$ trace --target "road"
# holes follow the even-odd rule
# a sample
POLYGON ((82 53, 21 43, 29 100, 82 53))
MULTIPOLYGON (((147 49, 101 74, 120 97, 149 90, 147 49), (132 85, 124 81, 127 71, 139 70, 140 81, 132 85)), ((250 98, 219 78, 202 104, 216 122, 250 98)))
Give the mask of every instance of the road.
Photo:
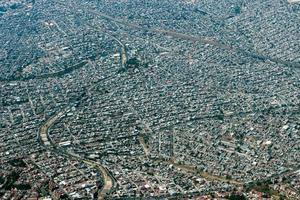
POLYGON ((138 139, 143 149, 146 156, 149 156, 150 152, 146 144, 143 136, 139 136, 138 139))
POLYGON ((127 51, 126 47, 122 41, 115 36, 110 33, 110 32, 103 30, 100 28, 96 26, 89 26, 90 28, 95 29, 100 32, 106 34, 114 40, 120 45, 121 50, 120 52, 121 56, 120 57, 121 61, 121 65, 124 69, 126 64, 126 63, 128 59, 127 56, 127 51))
POLYGON ((95 59, 92 57, 90 57, 75 64, 67 68, 60 71, 44 74, 28 76, 29 77, 23 77, 23 76, 4 78, 0 78, 0 82, 5 82, 22 81, 26 81, 34 79, 44 79, 56 77, 59 77, 63 76, 83 67, 87 64, 87 60, 90 59, 95 59))
MULTIPOLYGON (((250 50, 247 50, 232 46, 224 44, 220 41, 214 38, 212 38, 197 36, 192 35, 178 32, 177 31, 161 29, 159 28, 148 28, 134 23, 119 19, 113 17, 97 10, 88 9, 84 7, 81 7, 81 10, 87 13, 92 13, 96 16, 98 16, 122 25, 133 29, 146 31, 146 32, 162 34, 185 40, 187 40, 204 44, 209 44, 218 47, 222 49, 239 53, 247 57, 250 57, 255 60, 264 62, 266 61, 270 61, 288 67, 296 68, 300 68, 300 63, 298 62, 294 62, 283 60, 277 58, 273 58, 267 55, 262 55, 250 50)), ((67 7, 67 5, 66 4, 59 1, 59 4, 61 4, 67 7)))
MULTIPOLYGON (((181 164, 176 163, 173 159, 165 160, 163 158, 157 157, 159 158, 151 158, 152 160, 160 162, 163 162, 167 164, 171 164, 177 168, 187 172, 192 173, 196 175, 198 175, 208 180, 223 182, 232 184, 238 186, 242 186, 243 184, 244 183, 235 180, 229 179, 225 177, 213 175, 206 172, 203 172, 198 170, 193 166, 181 164)), ((145 132, 146 128, 149 132, 149 133, 153 133, 152 129, 149 126, 137 111, 131 104, 127 102, 127 105, 130 110, 137 116, 138 116, 140 123, 142 124, 144 128, 144 132, 138 138, 139 142, 143 149, 146 156, 150 155, 150 151, 146 143, 143 134, 144 136, 145 132)))
POLYGON ((229 183, 236 186, 243 186, 244 183, 236 180, 231 179, 227 179, 226 177, 209 174, 209 173, 197 170, 195 166, 188 165, 184 164, 180 164, 176 162, 172 159, 166 160, 162 158, 150 158, 153 160, 157 162, 163 162, 170 165, 170 164, 174 166, 174 167, 183 171, 197 175, 207 180, 216 181, 220 182, 229 183))
POLYGON ((69 153, 62 149, 53 142, 49 134, 49 130, 53 124, 66 114, 70 108, 68 107, 63 110, 55 114, 46 121, 40 128, 38 133, 38 137, 40 141, 47 149, 55 152, 56 153, 58 152, 64 156, 69 158, 70 157, 79 161, 85 163, 92 168, 94 168, 98 171, 100 172, 104 181, 104 185, 102 189, 98 191, 98 200, 102 200, 106 198, 105 197, 111 190, 113 186, 113 181, 108 172, 106 168, 99 163, 89 159, 80 156, 76 154, 69 153), (52 148, 49 147, 54 147, 52 148))

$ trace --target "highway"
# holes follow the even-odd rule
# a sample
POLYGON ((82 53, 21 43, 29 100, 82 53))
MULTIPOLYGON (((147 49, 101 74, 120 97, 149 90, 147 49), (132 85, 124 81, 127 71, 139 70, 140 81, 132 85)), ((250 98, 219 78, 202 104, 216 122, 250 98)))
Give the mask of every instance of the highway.
MULTIPOLYGON (((300 68, 300 63, 298 62, 294 62, 282 60, 277 58, 273 58, 267 55, 262 55, 250 50, 247 50, 232 46, 224 44, 221 42, 213 38, 204 37, 191 35, 189 34, 181 33, 176 31, 157 28, 150 28, 144 27, 134 23, 115 18, 102 12, 90 9, 84 8, 86 7, 81 7, 82 11, 86 12, 87 13, 92 13, 97 16, 101 17, 119 24, 133 29, 146 31, 147 32, 167 35, 168 36, 172 36, 173 38, 177 38, 194 42, 199 42, 199 43, 212 45, 228 51, 237 52, 235 53, 240 53, 245 56, 256 60, 260 62, 270 61, 281 65, 287 67, 296 68, 300 68)), ((63 3, 59 1, 59 3, 65 6, 67 6, 63 3)))

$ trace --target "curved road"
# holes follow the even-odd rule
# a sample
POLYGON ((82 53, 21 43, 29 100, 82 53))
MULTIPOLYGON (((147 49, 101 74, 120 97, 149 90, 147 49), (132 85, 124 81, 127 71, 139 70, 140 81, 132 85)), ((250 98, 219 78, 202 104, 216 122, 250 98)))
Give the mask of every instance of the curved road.
POLYGON ((41 143, 49 150, 51 150, 52 149, 48 147, 53 147, 52 151, 58 152, 56 151, 58 150, 63 156, 68 157, 70 157, 77 160, 85 163, 89 166, 96 169, 97 170, 101 173, 104 181, 104 185, 102 189, 98 191, 98 200, 103 200, 105 197, 111 190, 113 186, 113 181, 108 172, 106 168, 104 167, 99 163, 89 159, 80 156, 76 154, 69 153, 62 149, 54 143, 49 135, 49 130, 52 125, 61 118, 68 112, 69 108, 69 106, 62 111, 59 112, 48 119, 40 128, 38 133, 38 137, 41 143))

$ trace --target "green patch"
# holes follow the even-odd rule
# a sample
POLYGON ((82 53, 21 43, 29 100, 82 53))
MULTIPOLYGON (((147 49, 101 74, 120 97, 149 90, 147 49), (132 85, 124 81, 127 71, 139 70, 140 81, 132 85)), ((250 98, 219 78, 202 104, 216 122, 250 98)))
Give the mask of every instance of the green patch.
POLYGON ((18 184, 13 186, 15 187, 15 188, 19 190, 30 190, 31 188, 32 187, 28 184, 18 184))
POLYGON ((22 167, 23 168, 27 166, 25 162, 21 159, 13 159, 9 161, 9 164, 15 167, 22 167))
POLYGON ((2 176, 0 176, 0 184, 3 184, 5 182, 5 178, 2 176))
POLYGON ((270 181, 258 181, 258 182, 250 184, 250 185, 246 187, 246 191, 254 190, 265 194, 265 198, 268 198, 272 196, 280 196, 279 192, 274 190, 270 187, 270 181))
POLYGON ((135 57, 130 59, 126 62, 126 68, 135 68, 140 66, 140 61, 136 58, 135 57))
POLYGON ((15 171, 11 172, 7 177, 7 180, 5 184, 3 185, 3 189, 7 190, 11 190, 9 189, 13 188, 14 184, 19 178, 19 174, 16 172, 15 171))
POLYGON ((246 197, 244 195, 240 194, 232 194, 230 195, 225 197, 226 199, 233 200, 246 200, 246 197))

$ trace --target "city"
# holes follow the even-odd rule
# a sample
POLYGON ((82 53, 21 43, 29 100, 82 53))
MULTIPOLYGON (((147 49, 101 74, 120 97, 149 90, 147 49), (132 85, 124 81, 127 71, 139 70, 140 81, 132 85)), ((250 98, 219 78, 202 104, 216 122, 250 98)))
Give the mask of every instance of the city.
POLYGON ((300 4, 295 0, 228 0, 215 1, 179 0, 126 0, 122 1, 94 0, 5 0, 0 2, 0 193, 0 199, 192 199, 300 199, 300 4))

